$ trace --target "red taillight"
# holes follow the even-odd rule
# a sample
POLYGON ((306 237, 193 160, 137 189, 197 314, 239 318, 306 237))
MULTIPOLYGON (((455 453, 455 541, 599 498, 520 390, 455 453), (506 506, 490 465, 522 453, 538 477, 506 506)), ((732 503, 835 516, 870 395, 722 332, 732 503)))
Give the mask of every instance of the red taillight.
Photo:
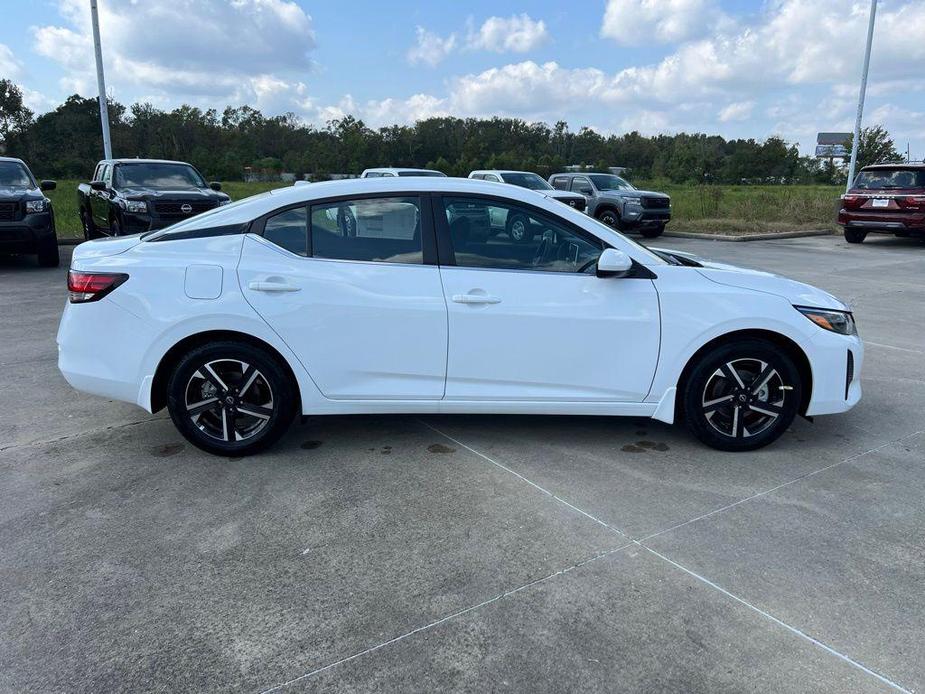
POLYGON ((90 273, 71 270, 68 275, 68 281, 69 299, 71 303, 84 303, 98 300, 105 296, 128 279, 128 275, 123 273, 90 273))
POLYGON ((859 196, 846 194, 841 197, 843 202, 848 203, 855 203, 860 199, 859 196))

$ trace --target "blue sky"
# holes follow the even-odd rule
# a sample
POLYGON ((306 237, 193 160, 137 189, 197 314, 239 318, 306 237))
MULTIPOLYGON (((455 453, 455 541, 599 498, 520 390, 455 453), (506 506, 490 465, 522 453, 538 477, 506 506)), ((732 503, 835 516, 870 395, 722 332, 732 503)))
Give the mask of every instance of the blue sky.
MULTIPOLYGON (((469 0, 465 2, 254 0, 100 0, 108 92, 122 103, 144 100, 166 109, 184 103, 217 108, 246 103, 272 114, 290 111, 315 124, 350 112, 374 127, 433 115, 510 116, 553 122, 563 118, 575 129, 588 125, 605 133, 639 130, 645 133, 696 131, 762 139, 777 133, 810 152, 818 130, 851 130, 869 5, 866 0, 590 0, 579 3, 469 0)), ((21 84, 34 111, 49 110, 71 93, 95 94, 88 0, 37 0, 6 3, 0 35, 0 74, 21 84)), ((864 122, 886 125, 902 149, 909 140, 914 157, 925 158, 925 0, 881 0, 864 122)))

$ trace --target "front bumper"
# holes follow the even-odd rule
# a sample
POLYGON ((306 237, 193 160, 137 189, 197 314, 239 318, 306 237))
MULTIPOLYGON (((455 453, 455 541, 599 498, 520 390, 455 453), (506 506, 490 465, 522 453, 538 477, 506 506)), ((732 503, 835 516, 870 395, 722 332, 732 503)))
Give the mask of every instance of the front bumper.
POLYGON ((622 225, 626 228, 635 228, 662 225, 669 223, 671 218, 671 208, 659 209, 649 209, 633 206, 635 207, 626 207, 621 218, 622 225))
POLYGON ((813 391, 805 413, 808 416, 842 413, 848 411, 860 400, 862 393, 860 376, 863 364, 864 354, 863 344, 858 336, 846 336, 820 330, 814 339, 809 353, 813 384, 813 391))
POLYGON ((55 237, 55 228, 53 214, 49 211, 39 213, 27 214, 17 221, 0 222, 0 252, 15 253, 32 253, 36 251, 39 245, 55 237))

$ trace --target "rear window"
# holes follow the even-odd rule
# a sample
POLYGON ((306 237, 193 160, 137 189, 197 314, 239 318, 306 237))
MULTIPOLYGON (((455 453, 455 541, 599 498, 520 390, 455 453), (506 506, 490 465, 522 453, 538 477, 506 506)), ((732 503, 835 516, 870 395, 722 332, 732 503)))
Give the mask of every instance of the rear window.
POLYGON ((413 171, 399 171, 398 175, 402 177, 410 176, 419 177, 447 177, 442 172, 425 170, 415 170, 413 171))
POLYGON ((881 168, 877 169, 862 170, 855 179, 854 188, 870 190, 896 190, 925 188, 925 171, 905 168, 881 168))
POLYGON ((569 179, 566 177, 558 177, 552 179, 551 184, 555 189, 564 190, 568 190, 569 184, 569 179))

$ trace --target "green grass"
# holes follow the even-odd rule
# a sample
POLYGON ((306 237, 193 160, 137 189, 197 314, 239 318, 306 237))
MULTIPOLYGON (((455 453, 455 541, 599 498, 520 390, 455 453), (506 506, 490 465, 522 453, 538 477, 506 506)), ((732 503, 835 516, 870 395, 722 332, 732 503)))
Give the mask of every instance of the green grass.
MULTIPOLYGON (((662 182, 637 182, 639 188, 663 191, 672 196, 673 218, 670 226, 671 230, 710 233, 752 233, 812 229, 835 229, 836 204, 842 189, 835 186, 697 186, 673 184, 662 182)), ((55 209, 58 233, 61 238, 80 237, 82 233, 77 212, 77 180, 62 180, 55 191, 49 193, 55 209)), ((231 182, 223 184, 223 190, 235 200, 286 185, 282 183, 252 183, 231 182)))

